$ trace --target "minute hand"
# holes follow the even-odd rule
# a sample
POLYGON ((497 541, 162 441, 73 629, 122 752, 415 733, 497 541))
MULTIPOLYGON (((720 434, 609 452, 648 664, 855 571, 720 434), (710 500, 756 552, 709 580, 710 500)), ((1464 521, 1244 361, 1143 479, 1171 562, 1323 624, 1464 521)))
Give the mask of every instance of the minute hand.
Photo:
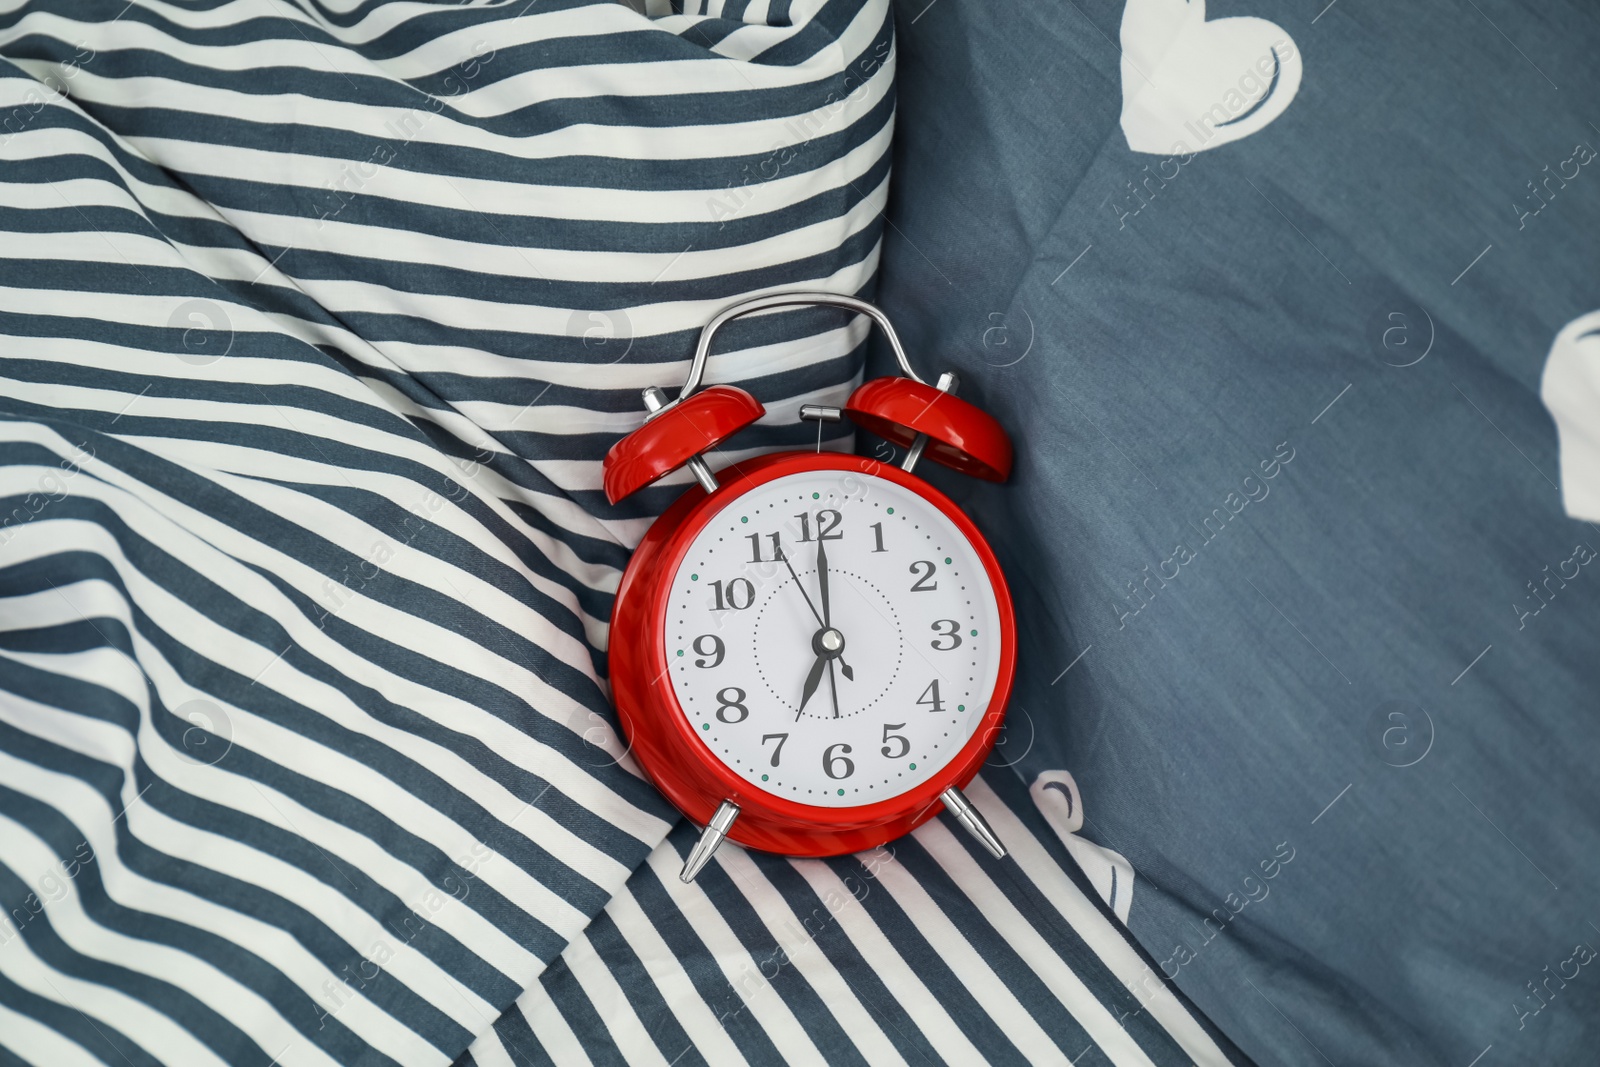
POLYGON ((819 534, 817 560, 817 565, 819 582, 820 598, 824 626, 831 626, 831 617, 829 587, 829 577, 825 543, 819 534))
MULTIPOLYGON (((823 622, 825 627, 831 628, 831 619, 828 565, 824 541, 819 532, 817 562, 820 595, 823 622)), ((842 657, 838 657, 840 666, 840 672, 849 680, 853 680, 853 670, 843 661, 842 657)))

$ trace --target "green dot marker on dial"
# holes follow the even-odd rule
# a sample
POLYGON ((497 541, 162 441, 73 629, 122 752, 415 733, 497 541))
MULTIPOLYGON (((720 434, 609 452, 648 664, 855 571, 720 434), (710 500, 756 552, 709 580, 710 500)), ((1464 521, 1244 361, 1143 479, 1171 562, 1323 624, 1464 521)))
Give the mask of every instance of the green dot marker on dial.
POLYGON ((762 782, 763 781, 767 781, 769 776, 765 774, 764 773, 761 777, 762 782))
POLYGON ((958 711, 964 711, 965 709, 965 705, 963 704, 959 704, 958 707, 958 711))
POLYGON ((680 649, 675 653, 679 657, 684 657, 684 651, 680 649))
POLYGON ((888 515, 889 514, 894 514, 894 508, 890 506, 887 510, 888 515))
POLYGON ((742 515, 741 519, 741 523, 748 523, 748 517, 744 517, 742 515))
POLYGON ((952 564, 952 557, 946 557, 944 561, 947 565, 952 564))
POLYGON ((974 629, 970 631, 970 635, 974 637, 978 636, 978 630, 974 629))
POLYGON ((915 770, 917 765, 914 763, 910 763, 909 767, 911 770, 915 770))
POLYGON ((708 723, 702 723, 702 730, 709 730, 710 728, 708 723))
POLYGON ((691 581, 698 581, 698 574, 691 574, 691 581))
POLYGON ((820 493, 814 491, 813 495, 813 499, 819 499, 820 497, 820 493))
POLYGON ((841 788, 837 790, 837 794, 841 796, 845 794, 845 790, 841 788))

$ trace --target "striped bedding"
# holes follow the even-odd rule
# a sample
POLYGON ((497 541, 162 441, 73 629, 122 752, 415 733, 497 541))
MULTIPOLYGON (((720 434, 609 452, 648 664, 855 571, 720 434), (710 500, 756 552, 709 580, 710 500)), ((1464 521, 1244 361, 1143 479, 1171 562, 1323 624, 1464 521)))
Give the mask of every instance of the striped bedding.
POLYGON ((697 836, 695 828, 681 822, 594 922, 470 1051, 463 1065, 824 1063, 831 1064, 1112 1064, 1118 1067, 1250 1062, 1169 984, 1066 855, 1010 769, 996 768, 975 779, 967 793, 1012 850, 1012 860, 998 864, 946 816, 872 852, 833 860, 791 860, 728 848, 688 887, 676 877, 697 836))
MULTIPOLYGON (((692 833, 638 775, 609 725, 605 648, 610 599, 630 547, 684 478, 607 507, 598 464, 615 437, 639 423, 638 390, 680 382, 697 326, 730 298, 789 285, 867 294, 879 252, 893 114, 893 36, 883 0, 731 0, 702 13, 561 0, 449 4, 291 0, 57 0, 0 4, 0 897, 0 1065, 875 1062, 1056 1062, 1096 1046, 1116 1064, 1239 1061, 1229 1046, 1159 981, 1131 1012, 1129 988, 1147 968, 1003 770, 984 803, 1014 834, 1021 864, 998 868, 938 823, 874 858, 798 863, 726 849, 696 887, 664 877, 692 833), (732 968, 781 926, 851 879, 876 891, 850 902, 732 1022, 719 1021, 732 968)), ((754 390, 770 415, 716 462, 815 438, 793 418, 801 402, 838 403, 860 376, 865 327, 819 311, 738 322, 710 375, 754 390)))

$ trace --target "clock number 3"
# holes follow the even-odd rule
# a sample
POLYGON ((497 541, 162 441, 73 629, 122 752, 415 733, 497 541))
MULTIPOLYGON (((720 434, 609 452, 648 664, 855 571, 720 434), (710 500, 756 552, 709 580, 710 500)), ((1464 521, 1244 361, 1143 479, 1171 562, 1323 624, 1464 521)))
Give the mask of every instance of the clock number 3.
POLYGON ((931 628, 941 635, 929 643, 934 650, 944 651, 953 650, 963 642, 959 634, 960 624, 954 620, 939 620, 932 624, 931 628), (948 638, 950 643, 941 643, 948 638))

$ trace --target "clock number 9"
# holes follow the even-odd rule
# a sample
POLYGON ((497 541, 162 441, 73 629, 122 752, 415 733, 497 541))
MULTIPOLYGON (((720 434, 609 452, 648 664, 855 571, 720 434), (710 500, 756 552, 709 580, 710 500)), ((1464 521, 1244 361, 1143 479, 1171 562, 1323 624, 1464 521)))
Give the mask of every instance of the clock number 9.
POLYGON ((939 620, 932 624, 931 629, 939 633, 939 637, 930 642, 931 647, 936 650, 943 651, 953 650, 963 642, 959 634, 960 624, 954 620, 939 620), (949 644, 940 643, 946 638, 951 639, 949 644), (948 626, 948 630, 943 628, 948 626))
POLYGON ((903 729, 906 724, 884 724, 883 729, 883 745, 880 750, 882 755, 891 759, 898 759, 907 755, 910 749, 909 740, 905 736, 892 733, 892 731, 903 729), (900 746, 899 751, 892 752, 889 745, 890 741, 899 742, 900 746))
POLYGON ((726 687, 718 692, 717 699, 720 705, 717 710, 716 716, 721 722, 729 724, 736 724, 748 717, 749 711, 743 702, 746 698, 745 690, 735 687, 726 687), (729 711, 737 711, 737 717, 729 718, 729 711))
POLYGON ((823 768, 828 777, 835 779, 842 779, 850 777, 854 771, 854 763, 847 756, 852 750, 851 744, 843 743, 828 746, 823 755, 823 768), (835 774, 835 769, 842 765, 843 769, 835 774), (836 750, 839 754, 835 755, 836 750))
POLYGON ((697 659, 694 664, 700 668, 714 668, 720 665, 725 655, 725 645, 719 637, 709 634, 698 636, 694 641, 692 647, 700 657, 715 657, 708 662, 705 658, 697 659), (701 647, 704 642, 710 642, 711 648, 701 647))

